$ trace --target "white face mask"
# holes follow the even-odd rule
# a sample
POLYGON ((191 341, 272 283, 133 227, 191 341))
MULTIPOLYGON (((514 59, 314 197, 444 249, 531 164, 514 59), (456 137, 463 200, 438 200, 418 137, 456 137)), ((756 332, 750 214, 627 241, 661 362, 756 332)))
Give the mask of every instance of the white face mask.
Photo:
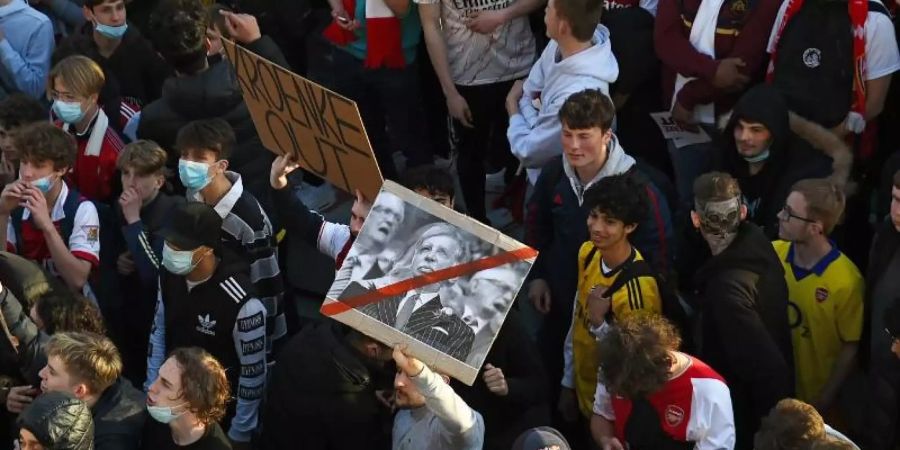
POLYGON ((195 263, 192 262, 194 251, 190 250, 181 251, 172 249, 168 244, 164 244, 162 255, 162 263, 165 269, 171 273, 177 275, 186 275, 192 272, 203 259, 206 255, 202 257, 195 263))
POLYGON ((174 413, 173 409, 182 407, 188 404, 186 402, 175 406, 153 406, 147 405, 147 409, 150 416, 157 421, 164 424, 168 424, 182 415, 187 411, 186 409, 180 413, 174 413))

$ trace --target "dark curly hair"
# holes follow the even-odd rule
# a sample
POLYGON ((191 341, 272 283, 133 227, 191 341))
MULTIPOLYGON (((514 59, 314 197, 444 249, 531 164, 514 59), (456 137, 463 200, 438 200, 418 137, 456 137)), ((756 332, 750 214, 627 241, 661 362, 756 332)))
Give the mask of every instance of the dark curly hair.
POLYGON ((177 72, 188 75, 192 75, 201 72, 206 66, 206 31, 208 27, 208 17, 206 9, 199 0, 164 0, 157 5, 150 18, 148 28, 148 33, 155 48, 163 57, 177 72))
POLYGON ((226 404, 230 396, 229 385, 223 366, 211 355, 199 347, 184 347, 175 349, 170 353, 169 357, 174 358, 181 371, 181 395, 188 404, 189 409, 205 426, 219 421, 225 416, 226 404))
POLYGON ((26 125, 18 129, 14 136, 13 145, 19 152, 21 162, 38 163, 48 161, 52 163, 54 170, 73 167, 77 151, 77 144, 75 138, 68 133, 48 122, 39 122, 26 125))
POLYGON ((645 187, 639 183, 631 176, 627 174, 620 174, 602 178, 584 193, 584 205, 589 212, 597 211, 613 219, 619 220, 627 225, 640 223, 646 219, 648 208, 648 201, 645 187))
POLYGON ((673 362, 671 352, 676 351, 681 343, 681 338, 674 325, 658 314, 637 314, 620 320, 599 343, 598 350, 600 364, 599 379, 610 393, 628 398, 640 398, 657 391, 668 381, 671 366, 673 362))
POLYGON ((22 93, 15 93, 0 101, 0 127, 5 128, 7 132, 11 131, 24 125, 37 122, 45 122, 49 120, 48 111, 36 100, 22 93))
POLYGON ((585 89, 568 97, 558 112, 558 116, 561 123, 568 128, 580 130, 594 128, 599 128, 604 131, 611 129, 615 114, 615 107, 610 98, 599 89, 585 89))
POLYGON ((52 290, 36 299, 35 307, 37 315, 43 324, 44 331, 49 335, 61 332, 88 332, 103 335, 106 331, 103 319, 98 307, 88 299, 80 295, 58 290, 52 290))

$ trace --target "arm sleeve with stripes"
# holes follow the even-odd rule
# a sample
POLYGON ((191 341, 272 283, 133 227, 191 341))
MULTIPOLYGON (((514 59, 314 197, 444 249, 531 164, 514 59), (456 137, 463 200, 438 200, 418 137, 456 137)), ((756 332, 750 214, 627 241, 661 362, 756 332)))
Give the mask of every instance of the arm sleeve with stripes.
POLYGON ((247 301, 239 311, 233 330, 234 345, 240 360, 240 375, 236 394, 237 400, 236 413, 232 421, 228 435, 232 440, 242 442, 249 442, 253 431, 257 428, 260 403, 265 386, 266 372, 266 310, 260 300, 254 298, 247 301))

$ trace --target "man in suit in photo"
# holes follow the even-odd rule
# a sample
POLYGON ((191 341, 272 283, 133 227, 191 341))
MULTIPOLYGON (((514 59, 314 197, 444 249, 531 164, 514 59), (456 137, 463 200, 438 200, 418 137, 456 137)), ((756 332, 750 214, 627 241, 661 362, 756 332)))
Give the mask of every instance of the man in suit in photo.
MULTIPOLYGON (((406 292, 402 295, 383 299, 358 308, 362 312, 424 343, 461 361, 465 361, 472 347, 475 332, 453 310, 442 303, 440 288, 442 283, 434 283, 406 292)), ((363 294, 379 287, 410 278, 423 275, 462 263, 466 260, 464 242, 470 238, 462 236, 456 228, 445 223, 428 224, 415 246, 415 251, 408 266, 395 268, 388 276, 375 280, 352 281, 339 297, 344 299, 363 294)))

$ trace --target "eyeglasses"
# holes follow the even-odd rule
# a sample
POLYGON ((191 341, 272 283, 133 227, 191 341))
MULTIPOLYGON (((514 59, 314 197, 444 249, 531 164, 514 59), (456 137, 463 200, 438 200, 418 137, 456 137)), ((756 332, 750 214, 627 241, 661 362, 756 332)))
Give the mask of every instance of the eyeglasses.
POLYGON ((796 215, 791 209, 788 205, 784 205, 781 212, 786 217, 785 221, 789 221, 791 219, 796 219, 808 223, 815 223, 816 221, 812 219, 796 215))
POLYGON ((885 330, 884 330, 892 340, 892 344, 894 342, 900 341, 900 337, 894 335, 889 329, 885 328, 885 330))
POLYGON ((59 100, 65 102, 79 102, 82 100, 74 94, 66 92, 59 92, 54 89, 50 91, 50 96, 52 100, 59 100))

